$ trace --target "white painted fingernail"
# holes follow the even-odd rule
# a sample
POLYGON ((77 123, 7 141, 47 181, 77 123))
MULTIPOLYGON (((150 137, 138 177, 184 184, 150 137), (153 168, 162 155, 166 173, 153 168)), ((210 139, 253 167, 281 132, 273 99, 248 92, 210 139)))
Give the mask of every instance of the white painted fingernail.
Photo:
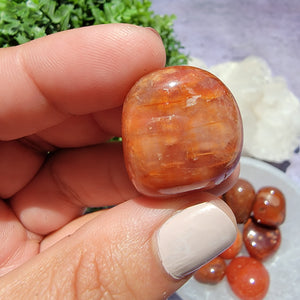
POLYGON ((232 244, 236 238, 237 230, 234 216, 223 200, 215 200, 214 201, 202 203, 185 209, 175 214, 164 223, 157 233, 157 241, 159 257, 164 268, 173 278, 178 279, 182 278, 191 273, 213 258, 218 255, 232 244))

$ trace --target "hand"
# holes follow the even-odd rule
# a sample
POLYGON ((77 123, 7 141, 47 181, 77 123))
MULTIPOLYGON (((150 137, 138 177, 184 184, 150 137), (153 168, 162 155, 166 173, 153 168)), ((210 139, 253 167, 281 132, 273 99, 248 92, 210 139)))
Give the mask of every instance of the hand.
POLYGON ((56 34, 16 47, 0 50, 1 107, 0 112, 0 198, 0 276, 0 299, 7 299, 151 299, 165 298, 181 286, 189 278, 185 275, 191 272, 203 262, 228 246, 235 239, 235 227, 231 213, 213 193, 221 194, 232 185, 237 176, 238 171, 219 187, 210 193, 199 193, 174 199, 159 201, 138 195, 127 176, 124 164, 121 146, 117 143, 104 143, 112 136, 120 136, 122 102, 133 83, 146 73, 165 66, 165 53, 161 39, 152 30, 125 24, 110 24, 72 30, 56 34), (197 236, 203 239, 198 255, 193 248, 179 269, 177 247, 197 236), (113 208, 82 216, 85 206, 117 205, 113 208), (190 210, 203 216, 194 221, 190 210), (196 204, 212 200, 208 206, 196 204), (182 230, 172 230, 178 225, 182 230), (199 227, 207 229, 199 233, 199 227))

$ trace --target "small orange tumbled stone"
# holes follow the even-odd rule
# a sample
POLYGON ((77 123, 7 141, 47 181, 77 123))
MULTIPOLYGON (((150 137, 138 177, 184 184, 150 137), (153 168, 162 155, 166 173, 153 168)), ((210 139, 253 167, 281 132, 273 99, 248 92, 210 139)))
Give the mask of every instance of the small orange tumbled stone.
POLYGON ((226 259, 232 259, 238 255, 242 248, 243 244, 242 234, 240 230, 237 230, 237 235, 235 240, 233 244, 219 255, 221 258, 226 259))
POLYGON ((209 189, 219 184, 230 175, 239 161, 243 141, 242 124, 239 110, 233 96, 226 86, 217 78, 209 72, 194 67, 182 66, 175 66, 158 70, 142 77, 132 88, 127 96, 123 107, 122 134, 125 163, 131 180, 140 193, 150 196, 170 196, 198 189, 209 189))
POLYGON ((226 269, 226 263, 224 259, 220 257, 215 257, 214 259, 204 265, 194 273, 194 277, 198 282, 210 284, 216 284, 218 283, 224 278, 226 269))

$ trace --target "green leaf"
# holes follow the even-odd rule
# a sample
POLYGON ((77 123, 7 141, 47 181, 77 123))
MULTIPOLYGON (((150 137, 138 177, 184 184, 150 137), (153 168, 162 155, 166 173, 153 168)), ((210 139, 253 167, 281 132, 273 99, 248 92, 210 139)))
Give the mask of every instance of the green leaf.
POLYGON ((176 39, 173 28, 174 15, 158 15, 151 11, 151 1, 145 0, 64 0, 59 1, 49 0, 0 0, 0 47, 6 47, 21 44, 40 37, 57 32, 73 28, 98 24, 117 23, 128 23, 155 28, 160 33, 166 49, 167 59, 167 65, 187 64, 187 56, 182 53, 183 48, 180 42, 176 39))

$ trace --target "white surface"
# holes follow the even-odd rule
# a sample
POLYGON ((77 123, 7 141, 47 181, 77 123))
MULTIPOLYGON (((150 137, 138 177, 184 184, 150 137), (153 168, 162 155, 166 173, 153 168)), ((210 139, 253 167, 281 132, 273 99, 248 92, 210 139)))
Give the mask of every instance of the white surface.
MULTIPOLYGON (((283 172, 272 166, 261 161, 244 157, 241 160, 241 172, 240 177, 249 180, 254 186, 256 190, 263 186, 270 185, 277 187, 283 192, 286 198, 287 206, 287 213, 285 223, 280 227, 282 235, 282 243, 277 253, 270 259, 264 263, 270 274, 270 287, 267 295, 265 299, 273 300, 298 299, 300 295, 300 238, 299 234, 300 226, 300 216, 299 212, 300 206, 300 188, 291 183, 290 179, 283 172)), ((216 286, 212 286, 198 283, 192 277, 177 293, 185 300, 196 300, 213 299, 223 300, 237 299, 229 288, 226 278, 216 286)))

